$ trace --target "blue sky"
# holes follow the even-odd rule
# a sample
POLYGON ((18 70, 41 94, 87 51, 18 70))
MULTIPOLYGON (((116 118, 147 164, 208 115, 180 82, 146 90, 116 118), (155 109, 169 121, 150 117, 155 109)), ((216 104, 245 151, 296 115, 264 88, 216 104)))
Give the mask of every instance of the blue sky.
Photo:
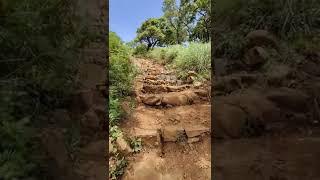
POLYGON ((128 42, 134 39, 136 35, 136 31, 138 27, 142 24, 142 22, 149 18, 153 17, 157 18, 163 16, 162 8, 162 4, 163 0, 109 0, 109 30, 116 32, 120 36, 123 41, 128 42))

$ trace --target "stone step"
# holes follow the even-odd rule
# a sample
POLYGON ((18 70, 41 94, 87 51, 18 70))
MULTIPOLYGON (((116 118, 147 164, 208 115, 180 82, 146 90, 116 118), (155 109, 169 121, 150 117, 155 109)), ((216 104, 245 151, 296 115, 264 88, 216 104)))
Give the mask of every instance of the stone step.
POLYGON ((194 143, 200 141, 202 137, 209 133, 210 133, 210 128, 203 126, 199 125, 193 126, 184 126, 172 125, 168 125, 170 126, 165 126, 161 128, 161 135, 164 142, 179 142, 186 141, 189 143, 194 143))
POLYGON ((175 92, 171 92, 164 94, 154 94, 148 95, 150 94, 144 95, 140 95, 140 97, 139 97, 144 104, 154 106, 161 106, 159 105, 166 106, 180 106, 193 104, 198 102, 202 99, 208 97, 208 92, 204 90, 184 90, 186 91, 175 92))
POLYGON ((172 85, 154 85, 144 84, 142 90, 145 93, 150 93, 154 94, 155 92, 155 94, 167 92, 179 92, 187 89, 191 87, 190 85, 170 86, 172 85))
POLYGON ((143 147, 144 146, 151 147, 159 147, 161 144, 160 134, 159 130, 155 129, 147 129, 137 128, 133 128, 133 132, 132 135, 137 138, 141 138, 143 147))

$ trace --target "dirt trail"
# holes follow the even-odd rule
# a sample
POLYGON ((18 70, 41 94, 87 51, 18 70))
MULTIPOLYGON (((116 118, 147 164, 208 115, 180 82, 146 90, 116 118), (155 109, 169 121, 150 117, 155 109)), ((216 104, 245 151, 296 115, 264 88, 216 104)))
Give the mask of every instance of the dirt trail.
MULTIPOLYGON (((136 107, 128 113, 128 118, 122 125, 122 129, 127 137, 137 137, 142 139, 142 149, 140 153, 133 154, 128 156, 129 164, 123 177, 126 180, 147 180, 168 179, 172 180, 179 179, 200 179, 205 180, 211 178, 211 140, 210 136, 211 128, 211 104, 208 96, 209 86, 204 83, 196 86, 190 84, 186 84, 178 79, 173 72, 167 71, 162 65, 154 63, 152 60, 140 59, 134 59, 134 63, 143 71, 143 74, 137 77, 134 84, 134 89, 136 97, 136 107)), ((193 72, 189 72, 190 76, 196 75, 193 72)))

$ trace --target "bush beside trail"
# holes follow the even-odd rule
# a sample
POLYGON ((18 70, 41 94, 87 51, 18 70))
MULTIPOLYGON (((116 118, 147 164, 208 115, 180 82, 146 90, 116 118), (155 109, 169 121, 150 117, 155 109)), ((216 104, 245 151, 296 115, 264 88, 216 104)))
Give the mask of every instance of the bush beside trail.
MULTIPOLYGON (((110 84, 109 88, 109 138, 112 146, 115 147, 112 143, 122 134, 121 130, 118 126, 120 120, 122 116, 123 112, 120 105, 121 101, 127 96, 131 95, 131 89, 133 80, 137 72, 131 61, 131 49, 121 41, 120 37, 114 32, 109 32, 109 61, 110 59, 109 80, 110 84)), ((109 172, 110 179, 116 179, 123 174, 123 169, 126 165, 126 161, 124 157, 119 153, 118 153, 116 147, 112 150, 116 151, 109 161, 115 163, 111 165, 109 172)))
POLYGON ((150 58, 155 60, 160 63, 165 64, 170 68, 177 70, 178 74, 182 77, 186 77, 188 71, 194 71, 207 78, 210 77, 211 65, 211 47, 210 43, 191 43, 186 46, 180 45, 174 45, 166 47, 158 47, 151 50, 144 55, 140 53, 140 57, 142 56, 146 58, 150 58))

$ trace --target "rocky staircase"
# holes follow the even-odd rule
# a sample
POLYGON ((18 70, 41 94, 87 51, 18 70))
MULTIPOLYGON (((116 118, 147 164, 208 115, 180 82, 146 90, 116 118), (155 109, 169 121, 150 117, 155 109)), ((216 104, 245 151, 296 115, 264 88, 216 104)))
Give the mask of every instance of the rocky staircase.
MULTIPOLYGON (((199 158, 191 156, 189 153, 199 151, 205 155, 206 162, 210 162, 210 144, 211 118, 211 106, 209 100, 209 90, 208 85, 198 83, 198 86, 194 86, 191 82, 185 84, 180 80, 171 72, 166 71, 164 67, 148 60, 140 59, 136 59, 137 66, 141 69, 145 69, 144 73, 137 77, 135 81, 134 88, 137 104, 136 108, 126 114, 130 114, 127 121, 123 125, 123 130, 128 137, 132 137, 141 138, 143 149, 138 155, 133 155, 132 158, 138 158, 133 160, 123 179, 145 179, 134 164, 148 162, 145 158, 153 154, 153 159, 159 159, 161 165, 157 164, 150 165, 153 173, 159 174, 157 176, 152 176, 154 180, 159 175, 159 177, 170 177, 174 179, 180 179, 184 177, 195 177, 193 178, 206 176, 210 177, 210 173, 206 172, 199 176, 199 172, 194 171, 196 170, 201 171, 202 169, 196 165, 199 158), (179 163, 189 163, 193 161, 196 162, 185 167, 186 168, 177 167, 179 163), (179 158, 180 155, 183 160, 177 163, 172 162, 173 159, 179 158), (172 177, 173 173, 182 175, 177 177, 172 177), (190 150, 185 150, 191 147, 195 148, 190 150), (201 148, 196 147, 201 145, 201 148), (181 150, 185 152, 178 152, 181 150)), ((189 77, 197 75, 193 72, 189 72, 189 77)), ((151 173, 143 171, 143 174, 151 173)), ((131 152, 129 149, 125 152, 131 152)))

